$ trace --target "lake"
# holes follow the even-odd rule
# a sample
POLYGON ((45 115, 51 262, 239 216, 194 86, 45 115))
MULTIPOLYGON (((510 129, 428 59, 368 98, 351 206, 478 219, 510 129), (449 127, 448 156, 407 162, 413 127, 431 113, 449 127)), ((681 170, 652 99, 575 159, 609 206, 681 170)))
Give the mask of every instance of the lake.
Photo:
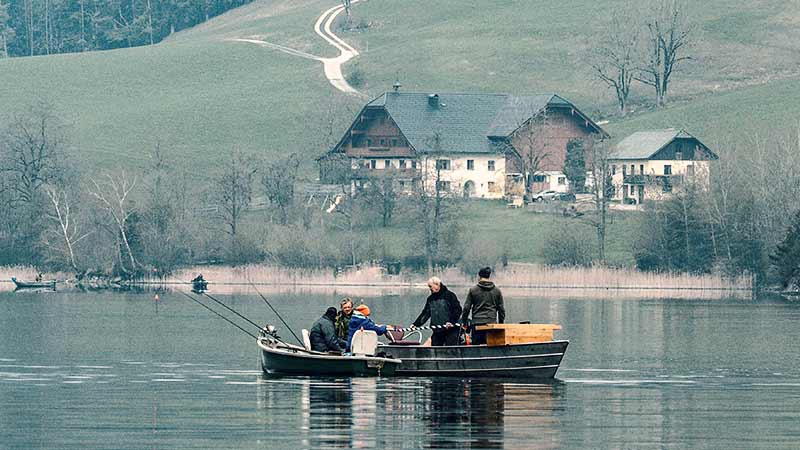
MULTIPOLYGON (((273 378, 262 375, 255 343, 248 336, 175 292, 160 292, 156 303, 152 292, 130 293, 4 293, 0 293, 0 448, 142 449, 147 448, 267 448, 271 449, 374 448, 390 449, 455 448, 552 449, 558 448, 715 449, 796 449, 800 443, 800 303, 775 299, 747 300, 678 300, 507 298, 507 320, 562 324, 556 336, 571 341, 555 382, 417 378, 339 379, 273 378)), ((263 291, 294 329, 309 328, 329 304, 335 306, 343 293, 280 293, 263 291)), ((410 324, 424 305, 424 291, 411 291, 401 295, 375 295, 364 298, 379 323, 410 324)), ((281 325, 257 295, 214 295, 255 322, 281 325)))

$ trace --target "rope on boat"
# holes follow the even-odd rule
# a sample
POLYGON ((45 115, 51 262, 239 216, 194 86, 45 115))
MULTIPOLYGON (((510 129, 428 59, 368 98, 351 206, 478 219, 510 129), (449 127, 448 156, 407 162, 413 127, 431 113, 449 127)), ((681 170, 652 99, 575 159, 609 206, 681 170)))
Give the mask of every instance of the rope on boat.
POLYGON ((452 329, 457 328, 463 325, 459 323, 455 323, 450 327, 443 325, 433 325, 418 327, 413 326, 402 328, 404 327, 395 327, 394 330, 399 331, 411 331, 434 330, 439 330, 452 329))

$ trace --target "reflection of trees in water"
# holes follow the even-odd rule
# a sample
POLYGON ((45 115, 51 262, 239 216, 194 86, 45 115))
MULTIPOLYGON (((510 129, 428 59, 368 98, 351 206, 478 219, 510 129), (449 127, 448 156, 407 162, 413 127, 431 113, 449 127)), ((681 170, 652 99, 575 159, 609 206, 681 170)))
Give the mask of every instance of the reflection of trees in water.
POLYGON ((398 379, 355 378, 351 379, 323 380, 308 379, 293 387, 283 386, 284 393, 299 399, 299 408, 292 408, 301 416, 292 418, 290 413, 280 419, 284 424, 276 429, 289 429, 299 440, 298 444, 316 449, 335 448, 452 448, 456 449, 495 448, 511 448, 509 442, 519 443, 519 449, 543 449, 558 448, 560 443, 558 421, 552 414, 557 411, 563 386, 559 384, 524 384, 493 381, 438 378, 398 379))

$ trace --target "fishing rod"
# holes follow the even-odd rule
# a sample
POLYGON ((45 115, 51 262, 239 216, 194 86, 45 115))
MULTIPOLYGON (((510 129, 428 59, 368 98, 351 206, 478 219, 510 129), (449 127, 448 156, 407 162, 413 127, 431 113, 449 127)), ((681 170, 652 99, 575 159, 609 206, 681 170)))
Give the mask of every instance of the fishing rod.
POLYGON ((202 292, 201 294, 204 295, 215 302, 236 315, 244 320, 248 322, 260 330, 262 329, 262 327, 241 314, 229 307, 206 292, 202 292))
POLYGON ((258 337, 243 328, 237 324, 221 314, 199 301, 188 294, 182 291, 178 291, 180 293, 201 306, 228 322, 237 328, 255 339, 258 339, 258 337))
POLYGON ((305 346, 303 342, 292 330, 286 322, 273 306, 269 302, 260 292, 252 281, 248 277, 248 281, 253 288, 262 299, 281 321, 286 328, 294 337, 300 344, 301 346, 305 346))

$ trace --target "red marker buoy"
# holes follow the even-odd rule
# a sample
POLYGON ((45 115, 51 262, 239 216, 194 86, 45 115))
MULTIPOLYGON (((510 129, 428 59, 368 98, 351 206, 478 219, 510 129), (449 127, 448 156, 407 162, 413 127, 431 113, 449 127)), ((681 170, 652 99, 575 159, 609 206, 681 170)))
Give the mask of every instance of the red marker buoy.
POLYGON ((157 302, 159 299, 159 297, 157 293, 156 293, 154 297, 154 300, 157 302))

